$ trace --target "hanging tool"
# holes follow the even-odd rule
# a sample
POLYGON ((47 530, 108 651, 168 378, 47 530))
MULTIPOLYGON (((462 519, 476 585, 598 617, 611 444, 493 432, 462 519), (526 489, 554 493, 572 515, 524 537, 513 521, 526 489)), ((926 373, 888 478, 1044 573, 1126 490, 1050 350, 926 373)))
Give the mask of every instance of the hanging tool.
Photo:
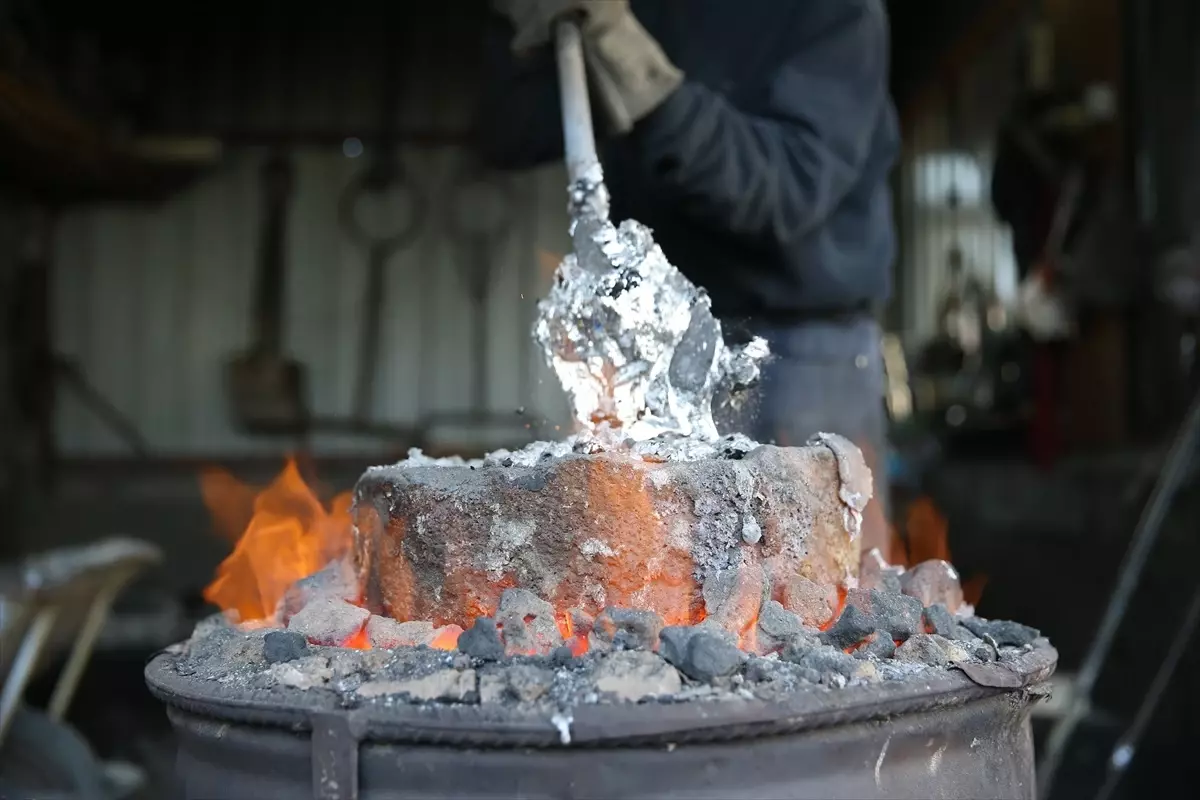
POLYGON ((484 169, 473 160, 466 160, 453 183, 451 196, 456 201, 445 216, 447 231, 458 249, 458 261, 462 284, 472 307, 471 322, 472 397, 468 411, 434 412, 422 417, 420 429, 427 442, 438 429, 453 426, 478 432, 510 430, 517 433, 517 439, 527 441, 530 437, 528 419, 538 419, 537 414, 492 410, 488 396, 492 383, 490 372, 489 343, 492 335, 489 301, 495 275, 492 258, 508 237, 512 224, 516 203, 509 183, 484 169))
MULTIPOLYGON (((388 263, 395 254, 412 244, 420 234, 428 204, 416 185, 409 180, 395 150, 397 141, 395 120, 399 107, 398 47, 390 40, 383 43, 384 58, 379 128, 371 163, 347 185, 339 202, 339 221, 348 234, 367 250, 367 274, 362 297, 362 326, 360 330, 359 359, 352 416, 349 421, 323 420, 320 427, 328 429, 339 428, 351 432, 410 438, 410 429, 371 423, 375 400, 375 380, 379 364, 383 307, 386 289, 385 273, 388 263), (401 220, 389 220, 386 231, 380 232, 363 223, 361 204, 371 196, 376 200, 399 195, 407 197, 407 212, 401 220)), ((381 28, 389 38, 394 28, 384 23, 381 28)))
POLYGON ((272 435, 303 434, 310 422, 306 398, 307 380, 303 365, 285 355, 283 343, 283 310, 286 276, 286 243, 289 209, 294 187, 294 165, 286 153, 275 151, 266 158, 260 175, 264 206, 259 243, 258 273, 252 322, 254 338, 249 348, 228 363, 226 373, 231 415, 236 424, 247 433, 272 435))
MULTIPOLYGON (((608 221, 608 194, 603 182, 596 145, 588 88, 582 37, 578 22, 570 17, 565 17, 556 22, 556 57, 563 118, 564 150, 568 178, 572 188, 572 231, 576 246, 580 245, 580 228, 594 229, 597 223, 608 221), (580 189, 579 198, 575 197, 575 188, 580 189), (591 224, 580 226, 582 220, 591 224), (583 207, 579 207, 582 202, 588 203, 583 207)), ((585 249, 588 253, 599 252, 592 249, 585 249)))

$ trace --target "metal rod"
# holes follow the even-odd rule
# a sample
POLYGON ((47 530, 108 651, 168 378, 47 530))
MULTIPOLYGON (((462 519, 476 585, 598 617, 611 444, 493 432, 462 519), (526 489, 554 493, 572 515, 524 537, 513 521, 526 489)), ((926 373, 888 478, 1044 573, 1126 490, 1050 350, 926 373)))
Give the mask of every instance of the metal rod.
POLYGON ((24 693, 25 689, 32 678, 43 648, 51 633, 57 620, 59 609, 55 606, 47 606, 38 611, 25 634, 17 654, 5 679, 0 696, 0 745, 4 742, 24 693))
POLYGON ((70 704, 92 653, 94 644, 108 617, 113 601, 129 576, 121 574, 101 589, 94 598, 65 665, 56 684, 47 708, 48 716, 55 721, 62 720, 70 704))
POLYGON ((1187 469, 1200 441, 1200 394, 1198 392, 1182 423, 1164 462, 1159 478, 1138 522, 1119 574, 1117 583, 1095 636, 1081 664, 1076 685, 1077 694, 1072 707, 1060 722, 1052 729, 1039 775, 1039 797, 1048 798, 1057 772, 1075 728, 1087 713, 1093 688, 1107 657, 1131 599, 1138 586, 1144 567, 1174 498, 1187 473, 1187 469))
POLYGON ((1097 800, 1107 800, 1112 796, 1136 753, 1137 747, 1163 696, 1180 661, 1192 639, 1193 634, 1200 620, 1200 588, 1196 589, 1180 629, 1158 671, 1129 728, 1119 740, 1110 757, 1106 781, 1097 796, 1097 800))
POLYGON ((133 422, 96 389, 76 364, 58 355, 55 360, 55 369, 68 388, 74 390, 78 399, 104 424, 122 440, 138 458, 149 458, 149 444, 133 422))
POLYGON ((563 117, 564 149, 569 179, 573 182, 584 178, 598 160, 587 82, 582 38, 578 23, 571 19, 563 19, 557 23, 556 50, 563 117))
POLYGON ((360 367, 354 401, 354 419, 361 421, 370 420, 375 402, 376 375, 379 365, 380 342, 385 285, 385 270, 392 250, 388 244, 381 242, 372 245, 369 253, 367 274, 363 292, 364 317, 360 334, 360 367))
POLYGON ((490 256, 487 242, 481 239, 468 245, 472 251, 474 278, 475 285, 472 291, 472 303, 474 307, 474 316, 472 333, 474 354, 472 397, 472 409, 482 417, 490 411, 489 394, 491 378, 490 374, 491 370, 489 346, 491 335, 490 325, 489 280, 491 272, 490 256))

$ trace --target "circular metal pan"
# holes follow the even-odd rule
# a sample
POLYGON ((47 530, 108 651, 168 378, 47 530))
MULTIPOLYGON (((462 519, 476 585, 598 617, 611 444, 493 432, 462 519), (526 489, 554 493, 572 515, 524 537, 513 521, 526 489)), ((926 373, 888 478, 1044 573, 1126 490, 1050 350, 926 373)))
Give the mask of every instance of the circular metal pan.
MULTIPOLYGON (((1058 653, 1046 643, 987 671, 973 670, 973 678, 958 670, 945 671, 926 681, 910 680, 832 689, 814 687, 777 702, 743 700, 577 706, 571 710, 569 746, 608 747, 638 747, 656 743, 717 742, 794 733, 946 708, 1004 694, 1027 698, 1054 672, 1058 653)), ((292 731, 311 731, 313 715, 334 713, 349 716, 365 741, 501 748, 565 747, 554 713, 475 705, 379 705, 371 702, 347 710, 332 692, 261 693, 179 674, 174 667, 177 656, 162 653, 148 664, 145 674, 151 692, 171 708, 221 722, 283 728, 292 731)))

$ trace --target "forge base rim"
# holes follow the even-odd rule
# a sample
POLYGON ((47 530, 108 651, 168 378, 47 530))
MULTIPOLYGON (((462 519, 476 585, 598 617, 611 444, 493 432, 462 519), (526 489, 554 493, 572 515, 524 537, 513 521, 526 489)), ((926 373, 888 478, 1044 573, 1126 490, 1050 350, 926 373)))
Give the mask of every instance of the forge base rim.
POLYGON ((369 703, 353 709, 343 708, 330 692, 298 692, 284 700, 190 676, 180 675, 173 667, 179 656, 163 653, 151 660, 144 673, 150 692, 173 712, 233 724, 281 728, 296 732, 311 731, 316 715, 345 716, 364 741, 491 748, 642 747, 673 743, 708 743, 784 735, 887 718, 965 704, 1005 694, 1034 695, 1030 690, 1048 680, 1057 666, 1057 650, 1043 643, 1006 664, 1012 678, 1003 686, 983 686, 957 670, 947 670, 926 681, 910 680, 830 689, 815 687, 775 703, 752 699, 577 706, 571 710, 570 743, 565 746, 550 712, 475 705, 429 705, 403 704, 381 707, 369 703))

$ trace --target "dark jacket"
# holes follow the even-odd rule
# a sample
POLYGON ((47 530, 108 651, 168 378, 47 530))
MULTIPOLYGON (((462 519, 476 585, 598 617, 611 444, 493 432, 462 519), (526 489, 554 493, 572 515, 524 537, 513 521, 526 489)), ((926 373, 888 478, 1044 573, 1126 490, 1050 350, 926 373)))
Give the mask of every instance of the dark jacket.
MULTIPOLYGON (((887 19, 880 0, 632 0, 633 12, 687 77, 685 83, 627 136, 602 138, 599 147, 611 193, 614 220, 634 218, 650 226, 668 258, 712 296, 715 311, 722 316, 760 316, 820 313, 865 307, 888 299, 895 245, 888 177, 899 146, 895 112, 888 94, 889 39, 887 19)), ((509 53, 510 28, 500 20, 489 39, 481 129, 483 153, 494 166, 517 170, 563 157, 560 109, 553 55, 548 49, 518 60, 509 53)))

